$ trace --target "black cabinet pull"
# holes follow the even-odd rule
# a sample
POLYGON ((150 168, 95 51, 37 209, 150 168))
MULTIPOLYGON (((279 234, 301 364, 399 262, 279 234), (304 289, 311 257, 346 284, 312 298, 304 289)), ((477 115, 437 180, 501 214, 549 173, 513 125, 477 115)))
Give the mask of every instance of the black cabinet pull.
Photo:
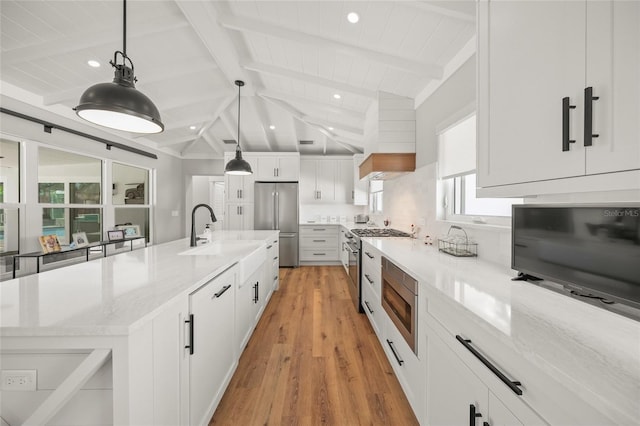
POLYGON ((266 248, 267 250, 272 248, 272 245, 268 245, 266 248))
POLYGON ((517 387, 523 385, 518 381, 513 381, 509 379, 471 345, 471 340, 465 339, 459 335, 456 335, 456 339, 461 343, 477 358, 488 368, 515 393, 518 395, 522 395, 522 390, 517 387))
POLYGON ((483 422, 483 426, 491 426, 488 422, 484 421, 486 422, 483 422))
POLYGON ((599 137, 599 134, 593 134, 593 101, 597 100, 600 98, 593 95, 593 87, 586 87, 584 91, 585 102, 584 113, 584 146, 592 146, 592 139, 599 137))
POLYGON ((394 356, 399 364, 399 365, 403 365, 404 361, 404 360, 400 358, 393 344, 393 342, 388 339, 386 339, 387 342, 394 356))
POLYGON ((575 140, 570 140, 570 110, 576 108, 576 106, 570 104, 570 98, 565 96, 562 100, 562 151, 570 151, 570 143, 575 143, 575 140))
POLYGON ((226 291, 230 289, 231 285, 227 285, 223 287, 219 292, 215 293, 213 297, 211 298, 218 298, 222 296, 226 291))
POLYGON ((481 413, 476 413, 476 408, 474 404, 470 404, 469 410, 469 414, 470 426, 475 426, 476 422, 476 418, 482 417, 481 413))
POLYGON ((365 252, 365 253, 370 259, 374 259, 375 257, 368 252, 365 252))
POLYGON ((258 295, 259 293, 258 286, 259 288, 259 282, 255 282, 257 283, 253 286, 254 288, 254 304, 257 304, 259 299, 258 295))
POLYGON ((189 316, 189 320, 186 320, 185 323, 189 323, 189 345, 185 345, 185 349, 189 349, 190 356, 194 354, 194 316, 195 315, 191 314, 189 316))
POLYGON ((366 306, 370 313, 373 313, 374 312, 371 308, 368 302, 366 301, 364 302, 366 306))
POLYGON ((374 282, 370 277, 368 274, 364 274, 365 277, 370 284, 373 284, 374 282))

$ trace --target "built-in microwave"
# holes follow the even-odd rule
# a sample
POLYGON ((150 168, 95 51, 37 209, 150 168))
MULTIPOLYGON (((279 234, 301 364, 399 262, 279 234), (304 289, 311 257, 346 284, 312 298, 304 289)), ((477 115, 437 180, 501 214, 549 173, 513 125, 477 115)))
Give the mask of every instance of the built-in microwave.
POLYGON ((384 309, 413 352, 417 354, 417 311, 418 289, 418 281, 406 273, 400 268, 384 257, 382 257, 382 305, 384 309))

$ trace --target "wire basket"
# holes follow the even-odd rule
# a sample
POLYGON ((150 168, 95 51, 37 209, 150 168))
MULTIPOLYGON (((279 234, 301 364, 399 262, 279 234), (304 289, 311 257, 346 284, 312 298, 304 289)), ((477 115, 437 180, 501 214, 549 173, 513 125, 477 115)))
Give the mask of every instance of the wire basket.
POLYGON ((458 257, 477 257, 477 243, 470 242, 465 230, 460 227, 453 224, 449 229, 447 234, 445 237, 438 239, 438 247, 439 251, 458 257), (452 229, 456 229, 462 231, 465 235, 455 234, 451 233, 452 229))

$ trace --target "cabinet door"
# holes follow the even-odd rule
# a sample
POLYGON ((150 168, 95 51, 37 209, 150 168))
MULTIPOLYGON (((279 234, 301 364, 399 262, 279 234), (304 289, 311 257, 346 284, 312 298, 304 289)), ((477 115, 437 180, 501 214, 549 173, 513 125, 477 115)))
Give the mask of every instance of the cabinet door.
POLYGON ((253 331, 260 310, 259 283, 262 282, 262 268, 260 268, 243 283, 239 286, 236 301, 236 352, 239 357, 246 345, 253 331))
POLYGON ((276 170, 278 166, 278 158, 274 156, 266 156, 262 157, 259 157, 257 161, 257 167, 256 180, 267 181, 274 181, 276 178, 276 170))
MULTIPOLYGON (((491 392, 489 392, 488 399, 489 407, 488 422, 490 426, 521 426, 524 424, 491 392)), ((535 424, 544 424, 541 420, 535 424)))
POLYGON ((597 138, 592 138, 592 145, 586 149, 586 162, 587 174, 603 173, 640 168, 640 1, 588 1, 587 6, 587 54, 586 85, 593 88, 593 95, 599 98, 592 103, 593 134, 598 134, 597 138))
POLYGON ((353 177, 354 181, 353 190, 353 205, 368 205, 367 192, 367 180, 360 180, 359 175, 359 165, 364 160, 364 156, 360 154, 356 154, 353 158, 353 177))
POLYGON ((277 180, 282 181, 298 181, 300 173, 300 160, 298 156, 284 156, 280 157, 278 163, 276 167, 276 176, 277 180))
POLYGON ((335 182, 335 201, 339 203, 352 204, 354 195, 353 190, 354 181, 353 176, 353 161, 349 159, 336 160, 337 172, 335 182))
MULTIPOLYGON (((250 165, 255 174, 247 176, 243 176, 225 175, 225 186, 226 202, 253 202, 253 191, 255 179, 255 175, 257 168, 257 160, 249 155, 244 155, 243 157, 250 165)), ((228 160, 225 154, 225 165, 228 160)))
POLYGON ((225 218, 225 230, 249 230, 253 229, 254 219, 254 203, 248 204, 230 203, 226 205, 225 218))
POLYGON ((154 425, 164 425, 171 426, 181 424, 189 424, 189 411, 187 394, 189 382, 189 351, 185 347, 188 337, 185 331, 185 321, 189 319, 189 302, 187 297, 181 297, 153 320, 153 377, 157 378, 153 384, 154 425))
POLYGON ((235 365, 236 360, 233 342, 235 323, 235 288, 236 268, 231 268, 190 295, 190 312, 193 316, 191 324, 193 340, 189 341, 191 353, 190 358, 189 396, 190 402, 190 424, 207 424, 224 391, 235 365))
POLYGON ((299 188, 300 204, 306 204, 313 203, 317 200, 316 183, 316 160, 300 159, 300 173, 299 188))
POLYGON ((486 415, 488 410, 488 389, 444 342, 438 335, 429 328, 427 339, 427 424, 432 425, 467 425, 472 424, 481 425, 486 418, 477 418, 475 423, 471 422, 470 411, 472 404, 477 414, 486 415))
POLYGON ((585 170, 582 140, 582 129, 585 51, 585 2, 569 1, 546 2, 530 1, 484 1, 479 4, 478 15, 478 186, 484 187, 584 175, 585 170), (571 104, 578 107, 570 110, 570 137, 575 140, 568 151, 562 151, 563 122, 562 103, 563 97, 569 97, 571 104))
POLYGON ((331 160, 318 160, 316 168, 316 188, 318 192, 318 201, 322 203, 335 202, 336 198, 335 193, 336 165, 336 162, 331 160))

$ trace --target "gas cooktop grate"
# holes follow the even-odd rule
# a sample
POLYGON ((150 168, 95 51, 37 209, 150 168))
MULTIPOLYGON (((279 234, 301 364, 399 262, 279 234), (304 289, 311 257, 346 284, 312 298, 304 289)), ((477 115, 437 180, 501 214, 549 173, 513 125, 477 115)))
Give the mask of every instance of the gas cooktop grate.
POLYGON ((362 237, 410 237, 410 234, 397 230, 393 229, 375 228, 368 228, 364 229, 351 229, 351 232, 355 235, 362 237))

